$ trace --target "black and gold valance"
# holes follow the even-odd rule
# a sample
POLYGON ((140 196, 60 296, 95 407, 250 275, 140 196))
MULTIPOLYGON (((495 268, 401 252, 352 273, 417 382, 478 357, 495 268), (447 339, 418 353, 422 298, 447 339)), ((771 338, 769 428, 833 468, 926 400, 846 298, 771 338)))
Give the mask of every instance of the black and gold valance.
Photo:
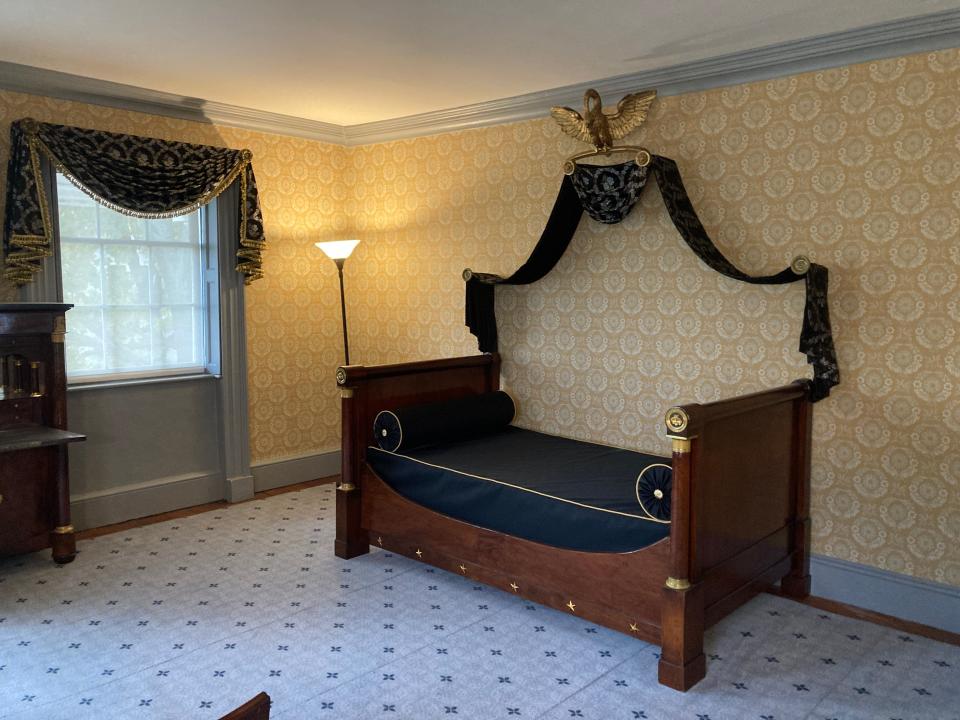
POLYGON ((30 282, 51 252, 52 235, 49 203, 44 190, 40 167, 41 154, 47 157, 62 174, 95 200, 120 213, 143 218, 166 218, 187 214, 210 202, 236 181, 240 182, 240 210, 236 269, 243 274, 247 283, 262 277, 262 252, 265 244, 263 224, 250 151, 186 143, 45 123, 24 119, 11 124, 11 151, 8 168, 6 210, 3 233, 6 278, 19 286, 30 282))
POLYGON ((584 211, 600 222, 615 223, 625 218, 639 198, 650 172, 656 180, 670 217, 685 242, 708 267, 730 278, 753 284, 782 284, 804 280, 806 284, 806 300, 799 346, 814 370, 812 397, 814 401, 827 397, 831 388, 839 383, 839 370, 830 322, 827 299, 828 269, 800 257, 789 267, 774 275, 752 276, 742 271, 727 259, 708 236, 692 205, 675 162, 669 158, 653 156, 648 169, 633 162, 601 168, 594 166, 576 166, 573 173, 564 177, 558 196, 543 233, 527 261, 510 277, 465 271, 466 289, 465 305, 466 325, 478 339, 479 349, 484 352, 496 352, 498 343, 495 310, 495 287, 500 284, 525 285, 543 278, 557 263, 570 243, 584 211))

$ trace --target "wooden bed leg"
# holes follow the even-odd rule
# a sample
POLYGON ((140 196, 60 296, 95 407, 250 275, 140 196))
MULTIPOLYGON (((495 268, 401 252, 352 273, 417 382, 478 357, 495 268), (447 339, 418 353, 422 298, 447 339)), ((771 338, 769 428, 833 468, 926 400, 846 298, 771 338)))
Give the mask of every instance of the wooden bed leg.
POLYGON ((341 394, 342 440, 341 475, 336 492, 336 524, 335 555, 346 560, 369 552, 369 534, 361 527, 361 492, 359 484, 359 471, 363 449, 359 440, 358 415, 353 387, 343 387, 346 376, 344 368, 338 368, 336 375, 341 394))
POLYGON ((812 405, 806 397, 796 403, 795 417, 794 456, 793 498, 794 504, 794 521, 792 531, 792 542, 793 552, 790 571, 781 581, 781 591, 783 595, 797 599, 808 597, 811 590, 810 561, 809 554, 811 543, 810 495, 812 442, 812 405))
POLYGON ((704 619, 704 606, 702 584, 676 589, 665 587, 662 592, 661 657, 658 668, 658 679, 661 684, 679 691, 686 691, 706 675, 705 657, 703 653, 704 619))
POLYGON ((810 518, 798 522, 795 531, 798 541, 798 547, 793 556, 791 572, 781 579, 781 593, 786 596, 797 599, 803 599, 810 595, 811 589, 811 576, 809 570, 809 556, 808 549, 810 545, 811 525, 810 518))
POLYGON ((360 492, 355 486, 346 490, 342 482, 336 493, 336 526, 335 555, 346 560, 369 552, 369 537, 367 532, 361 528, 361 503, 360 492))

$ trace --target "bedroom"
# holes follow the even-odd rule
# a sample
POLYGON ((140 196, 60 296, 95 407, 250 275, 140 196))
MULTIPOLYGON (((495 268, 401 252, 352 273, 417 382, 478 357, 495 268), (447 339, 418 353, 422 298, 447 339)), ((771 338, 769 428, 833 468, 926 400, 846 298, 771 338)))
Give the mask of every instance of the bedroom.
MULTIPOLYGON (((77 382, 66 391, 69 428, 88 438, 70 447, 71 523, 81 532, 229 499, 238 503, 182 520, 203 540, 206 526, 234 531, 228 542, 246 550, 242 520, 263 513, 308 538, 322 516, 316 546, 249 555, 219 546, 215 558, 190 548, 174 563, 153 554, 175 519, 79 540, 80 556, 63 570, 75 578, 119 554, 103 573, 120 589, 130 573, 186 574, 196 588, 222 573, 230 592, 205 591, 216 610, 197 617, 144 594, 130 610, 101 617, 89 605, 66 626, 95 644, 83 662, 61 656, 72 641, 38 609, 50 606, 33 585, 18 608, 10 583, 52 584, 49 551, 3 559, 3 716, 54 717, 113 708, 116 717, 217 716, 264 689, 274 701, 273 716, 476 715, 491 697, 528 716, 737 716, 742 704, 731 683, 760 683, 742 693, 764 693, 771 672, 733 646, 735 668, 707 658, 707 677, 682 696, 656 685, 656 647, 594 627, 611 647, 597 647, 589 624, 400 559, 384 567, 378 553, 342 562, 333 555, 332 484, 247 501, 254 495, 340 474, 341 400, 336 367, 345 364, 337 269, 315 242, 359 238, 343 270, 350 357, 358 366, 476 355, 477 342, 464 325, 464 268, 508 276, 528 258, 554 205, 566 158, 584 149, 548 116, 552 105, 579 107, 586 87, 596 87, 612 107, 627 92, 659 90, 646 122, 625 140, 677 161, 694 206, 714 242, 738 266, 751 274, 779 272, 801 253, 830 269, 830 311, 842 382, 814 407, 811 478, 813 596, 958 633, 957 5, 949 3, 851 5, 825 14, 825 3, 773 5, 759 18, 746 2, 725 4, 729 17, 703 27, 702 11, 613 2, 603 13, 578 5, 494 6, 474 16, 463 6, 281 3, 273 19, 250 8, 224 19, 223 4, 204 3, 199 19, 143 7, 143 17, 94 2, 87 12, 57 16, 42 3, 3 9, 0 167, 7 168, 10 124, 22 119, 252 152, 266 242, 260 278, 246 286, 222 272, 221 365, 171 382, 77 382), (607 659, 562 675, 513 675, 471 652, 469 641, 438 671, 431 634, 485 641, 479 616, 453 607, 487 604, 506 626, 534 612, 568 653, 628 653, 622 678, 607 659), (390 643, 372 605, 398 589, 410 595, 445 592, 444 622, 407 617, 390 643), (320 617, 308 630, 325 655, 301 646, 298 660, 271 667, 291 602, 310 603, 320 617), (367 603, 356 636, 332 640, 341 592, 367 603), (184 35, 161 53, 135 52, 155 26, 184 35), (238 622, 253 630, 240 648, 249 663, 222 657, 238 622), (423 677, 397 675, 378 666, 424 661, 423 677), (168 668, 193 690, 172 690, 155 675, 168 668), (195 638, 170 639, 173 625, 197 621, 195 638), (310 505, 309 515, 286 515, 284 496, 310 505), (418 45, 420 23, 436 23, 430 44, 418 45), (397 575, 396 590, 379 590, 384 569, 397 575), (128 659, 118 635, 140 632, 128 659), (243 53, 269 38, 273 53, 243 53), (86 629, 111 625, 102 641, 86 629)), ((541 284, 498 290, 503 383, 519 406, 518 425, 543 432, 663 455, 670 453, 662 416, 670 405, 707 402, 783 385, 811 373, 796 346, 803 314, 803 285, 754 286, 719 277, 684 245, 654 187, 619 225, 583 219, 567 253, 541 284)), ((902 707, 878 688, 869 696, 818 675, 819 656, 789 661, 816 699, 805 695, 792 714, 839 702, 838 717, 902 707)), ((748 630, 735 614, 708 632, 707 646, 748 630)), ((765 594, 736 612, 766 614, 795 606, 765 594)), ((897 639, 882 625, 854 624, 869 642, 897 639)), ((757 701, 757 714, 778 715, 777 690, 757 701)), ((40 293, 55 273, 41 272, 19 292, 40 293)), ((67 351, 83 304, 66 313, 67 351)), ((18 293, 9 283, 3 300, 48 300, 18 293)))

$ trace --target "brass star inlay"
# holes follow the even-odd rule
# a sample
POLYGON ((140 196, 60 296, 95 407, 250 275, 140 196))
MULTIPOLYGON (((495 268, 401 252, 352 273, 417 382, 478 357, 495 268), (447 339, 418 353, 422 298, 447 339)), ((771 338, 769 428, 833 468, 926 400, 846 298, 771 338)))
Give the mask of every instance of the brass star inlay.
POLYGON ((418 557, 418 558, 422 558, 422 551, 419 549, 417 549, 415 553, 418 557))
POLYGON ((378 536, 377 540, 378 546, 379 544, 382 548, 382 537, 378 536))
POLYGON ((510 586, 516 593, 519 589, 519 586, 515 582, 511 582, 510 585, 510 586))
POLYGON ((630 623, 629 626, 631 632, 638 632, 639 630, 638 626, 634 623, 630 623))
POLYGON ((566 604, 566 607, 570 609, 571 612, 575 612, 576 605, 574 604, 572 600, 566 604))
POLYGON ((459 570, 460 568, 461 573, 465 574, 466 572, 466 568, 463 564, 459 565, 459 570))

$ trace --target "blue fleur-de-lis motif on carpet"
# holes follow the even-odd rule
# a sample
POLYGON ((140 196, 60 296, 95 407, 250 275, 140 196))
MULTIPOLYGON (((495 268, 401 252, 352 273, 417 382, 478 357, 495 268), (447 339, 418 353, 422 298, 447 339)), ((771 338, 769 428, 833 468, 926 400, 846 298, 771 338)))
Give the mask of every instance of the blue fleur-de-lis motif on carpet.
MULTIPOLYGON (((58 569, 42 554, 0 560, 0 719, 48 720, 70 711, 72 720, 184 717, 215 720, 262 689, 271 694, 276 720, 355 719, 375 717, 522 717, 555 720, 567 717, 657 719, 681 697, 656 683, 658 647, 523 599, 524 578, 510 579, 520 590, 479 585, 454 567, 454 574, 379 549, 347 562, 332 555, 334 488, 321 486, 184 518, 81 542, 76 562, 58 569)), ((762 594, 708 632, 704 646, 709 677, 682 696, 685 712, 692 718, 871 717, 952 718, 960 649, 813 609, 779 597, 762 594), (909 697, 910 714, 889 698, 889 688, 902 687, 909 697), (817 649, 797 663, 798 647, 817 649)))

